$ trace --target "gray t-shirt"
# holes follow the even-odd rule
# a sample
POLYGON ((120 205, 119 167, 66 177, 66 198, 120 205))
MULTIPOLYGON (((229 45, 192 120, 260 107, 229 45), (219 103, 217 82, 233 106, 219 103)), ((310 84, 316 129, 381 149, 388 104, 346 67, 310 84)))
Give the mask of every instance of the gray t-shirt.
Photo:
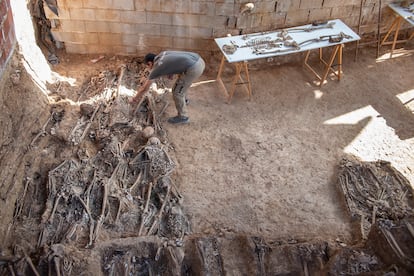
POLYGON ((155 57, 153 67, 148 79, 154 79, 164 75, 168 75, 179 74, 183 73, 189 68, 195 64, 200 58, 199 54, 191 52, 179 51, 163 51, 155 57))

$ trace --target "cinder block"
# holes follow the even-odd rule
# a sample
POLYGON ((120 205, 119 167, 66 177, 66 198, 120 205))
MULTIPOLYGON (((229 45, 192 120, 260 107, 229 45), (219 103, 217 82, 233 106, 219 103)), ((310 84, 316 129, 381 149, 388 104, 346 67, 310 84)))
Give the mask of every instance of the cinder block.
POLYGON ((175 1, 161 1, 160 10, 158 11, 164 13, 166 12, 175 13, 175 1))
POLYGON ((268 29, 277 29, 285 27, 286 15, 286 13, 271 13, 269 14, 263 15, 262 20, 262 24, 263 26, 267 26, 268 29))
POLYGON ((109 0, 87 0, 89 1, 84 1, 84 8, 90 8, 105 9, 126 10, 135 10, 134 0, 115 0, 117 1, 109 0))
POLYGON ((365 25, 378 20, 378 7, 374 4, 368 4, 370 5, 363 6, 361 16, 362 14, 361 23, 363 25, 365 25))
POLYGON ((135 10, 135 5, 134 0, 115 0, 117 1, 112 1, 112 3, 109 8, 111 9, 128 10, 135 10))
POLYGON ((210 40, 200 39, 180 38, 178 38, 174 37, 173 40, 172 47, 175 49, 187 50, 198 51, 206 51, 217 50, 217 46, 214 41, 210 40))
POLYGON ((120 22, 127 23, 146 23, 146 12, 138 11, 120 11, 120 22))
POLYGON ((143 39, 139 42, 145 45, 150 45, 154 47, 168 48, 173 42, 173 37, 171 36, 150 36, 146 35, 148 36, 143 37, 143 39))
POLYGON ((106 30, 107 32, 123 34, 132 34, 137 33, 138 29, 138 27, 137 29, 138 24, 125 23, 115 22, 108 22, 109 29, 106 30))
POLYGON ((161 26, 161 31, 162 35, 166 35, 174 37, 180 37, 187 38, 191 37, 196 38, 200 38, 211 39, 213 36, 213 28, 209 27, 208 28, 202 27, 177 26, 173 25, 174 26, 161 26))
POLYGON ((208 26, 214 28, 223 28, 228 26, 229 18, 228 16, 210 16, 200 15, 199 18, 199 22, 200 26, 208 26))
POLYGON ((183 26, 191 26, 196 27, 201 26, 199 21, 200 17, 198 15, 186 14, 175 14, 173 15, 172 16, 172 25, 183 26))
MULTIPOLYGON (((346 5, 348 6, 332 7, 331 12, 331 17, 332 19, 345 18, 353 15, 354 11, 356 12, 356 9, 357 7, 353 5, 346 5)), ((359 12, 355 13, 358 14, 359 12)))
POLYGON ((123 34, 121 38, 121 44, 124 45, 138 45, 142 40, 144 36, 145 35, 139 34, 123 34))
POLYGON ((122 18, 123 13, 130 12, 130 11, 111 10, 95 9, 95 18, 97 21, 101 21, 118 22, 122 21, 123 17, 122 18))
POLYGON ((216 10, 215 15, 228 15, 226 16, 234 15, 238 14, 240 10, 238 6, 237 9, 234 3, 216 3, 215 6, 216 10))
POLYGON ((74 43, 89 44, 87 43, 94 44, 99 44, 99 41, 97 33, 89 33, 69 32, 53 32, 52 30, 52 34, 54 38, 58 41, 64 41, 65 43, 70 42, 70 43, 74 43))
POLYGON ((66 43, 65 44, 65 49, 67 53, 87 54, 87 48, 85 44, 72 43, 68 42, 66 43))
MULTIPOLYGON (((97 21, 85 21, 85 28, 87 31, 88 32, 108 32, 110 28, 109 26, 109 22, 97 21)), ((71 22, 75 22, 77 21, 73 21, 71 22)))
POLYGON ((199 38, 211 39, 212 38, 213 30, 211 27, 190 27, 189 33, 190 35, 189 37, 200 39, 199 38))
POLYGON ((175 3, 175 12, 184 13, 190 13, 191 7, 191 0, 176 0, 175 3))
MULTIPOLYGON (((60 27, 61 31, 66 32, 84 32, 86 31, 85 26, 85 21, 79 20, 81 21, 64 20, 60 20, 60 27)), ((94 32, 92 30, 88 29, 88 33, 90 31, 94 32)))
POLYGON ((73 20, 92 20, 96 19, 95 16, 95 10, 93 9, 77 8, 73 8, 69 10, 70 15, 70 19, 73 20))
MULTIPOLYGON (((278 1, 260 1, 256 3, 255 2, 255 7, 253 13, 254 14, 258 14, 258 13, 262 14, 271 13, 275 12, 278 4, 278 1)), ((243 6, 242 4, 241 6, 243 6)))
POLYGON ((66 9, 75 8, 83 8, 83 0, 73 0, 67 1, 58 0, 57 3, 59 9, 62 8, 66 9))
POLYGON ((305 24, 309 23, 309 10, 292 10, 294 11, 289 11, 286 16, 286 27, 291 27, 305 24))
POLYGON ((160 28, 160 34, 161 36, 165 36, 174 34, 174 36, 179 37, 188 37, 190 32, 190 28, 187 26, 166 25, 165 25, 161 25, 160 28))
MULTIPOLYGON (((361 2, 361 0, 324 0, 324 7, 338 7, 351 5, 355 5, 360 6, 361 2)), ((377 1, 379 0, 375 0, 373 1, 377 1)), ((365 1, 367 0, 362 0, 365 1)))
POLYGON ((299 9, 312 9, 321 8, 324 1, 325 0, 307 0, 305 1, 300 1, 299 9))
MULTIPOLYGON (((160 30, 162 25, 156 24, 136 24, 136 28, 137 34, 152 35, 160 35, 160 30)), ((169 35, 173 35, 175 34, 171 34, 169 35)))
POLYGON ((332 8, 322 8, 318 9, 310 9, 309 17, 309 21, 326 20, 331 19, 331 12, 332 8))
POLYGON ((228 36, 228 35, 235 36, 240 34, 240 30, 236 29, 225 28, 221 29, 215 28, 217 29, 213 29, 213 37, 216 38, 228 36))
POLYGON ((173 1, 164 1, 161 3, 161 7, 160 7, 162 12, 166 12, 183 13, 189 13, 190 11, 191 6, 190 5, 191 1, 189 0, 177 0, 173 1))
POLYGON ((73 41, 76 42, 86 44, 99 44, 100 40, 99 42, 98 34, 96 33, 92 33, 88 32, 90 33, 71 33, 73 37, 73 41))
POLYGON ((190 4, 190 8, 189 12, 192 14, 201 14, 209 16, 214 16, 215 14, 215 5, 212 4, 207 2, 196 1, 192 1, 190 4))
MULTIPOLYGON (((146 9, 147 3, 146 3, 147 1, 145 0, 135 0, 135 11, 144 11, 148 9, 146 9)), ((153 2, 160 2, 158 1, 152 0, 154 1, 150 1, 153 2)))
POLYGON ((169 25, 173 24, 172 14, 168 14, 159 12, 147 12, 146 17, 146 22, 150 24, 169 25))
POLYGON ((352 16, 344 18, 341 18, 342 21, 348 26, 354 30, 356 30, 358 25, 359 19, 359 15, 355 16, 352 16))
POLYGON ((121 45, 122 43, 122 34, 118 33, 98 33, 99 43, 99 44, 104 45, 121 45))
POLYGON ((112 46, 112 48, 113 54, 126 56, 135 55, 136 55, 136 46, 120 45, 119 46, 115 45, 116 46, 112 46))
POLYGON ((280 0, 275 3, 275 12, 279 13, 282 12, 286 12, 290 10, 300 9, 299 8, 300 0, 280 0))
POLYGON ((245 29, 248 28, 252 28, 263 27, 262 22, 262 15, 260 14, 251 14, 247 15, 244 15, 237 18, 236 28, 241 28, 245 29))
POLYGON ((115 53, 114 50, 114 46, 112 45, 93 44, 92 44, 87 44, 86 46, 85 44, 85 49, 88 54, 102 54, 115 53))
POLYGON ((370 24, 361 26, 361 28, 359 34, 359 35, 363 36, 361 35, 370 34, 374 34, 374 36, 377 32, 377 25, 376 23, 372 23, 370 24))
POLYGON ((161 10, 161 0, 151 0, 149 1, 144 1, 147 2, 143 5, 145 5, 145 9, 146 11, 155 12, 160 12, 161 10))

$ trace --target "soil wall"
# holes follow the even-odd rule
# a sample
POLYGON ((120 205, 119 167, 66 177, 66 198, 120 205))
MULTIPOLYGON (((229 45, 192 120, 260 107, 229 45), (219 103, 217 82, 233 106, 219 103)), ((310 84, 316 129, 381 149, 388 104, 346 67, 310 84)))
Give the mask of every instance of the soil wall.
POLYGON ((48 100, 46 95, 41 91, 28 74, 26 74, 23 66, 20 62, 20 57, 17 57, 17 51, 14 51, 2 74, 0 84, 0 110, 1 108, 0 118, 0 216, 4 222, 0 226, 0 241, 1 245, 7 238, 9 232, 17 197, 29 179, 25 179, 24 175, 25 169, 31 162, 26 155, 33 137, 33 133, 37 132, 46 119, 49 113, 48 100))
POLYGON ((16 40, 14 29, 13 18, 9 0, 2 0, 0 3, 0 18, 1 22, 0 29, 1 33, 0 34, 0 75, 2 74, 6 66, 8 60, 12 54, 13 50, 16 40))

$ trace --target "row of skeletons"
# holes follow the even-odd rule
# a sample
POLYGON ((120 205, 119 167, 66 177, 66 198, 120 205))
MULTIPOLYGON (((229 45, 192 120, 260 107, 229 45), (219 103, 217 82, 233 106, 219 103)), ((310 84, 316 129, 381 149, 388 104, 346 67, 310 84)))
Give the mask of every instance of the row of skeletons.
MULTIPOLYGON (((156 236, 163 240, 162 247, 171 246, 181 246, 185 235, 190 231, 189 223, 180 206, 182 198, 171 177, 176 165, 168 154, 168 144, 163 137, 163 131, 158 119, 165 110, 166 104, 159 110, 153 93, 146 94, 133 111, 127 97, 119 94, 123 78, 128 70, 127 66, 122 66, 120 72, 103 74, 90 80, 99 83, 101 92, 82 110, 81 104, 81 115, 67 138, 67 142, 77 149, 77 157, 65 160, 49 172, 46 186, 47 198, 41 218, 41 229, 36 248, 50 248, 46 258, 50 270, 50 265, 54 266, 53 270, 57 273, 68 271, 71 266, 65 265, 64 249, 68 246, 87 248, 94 248, 99 242, 117 238, 148 236, 156 236), (92 144, 95 150, 88 150, 92 144)), ((54 134, 64 116, 64 112, 60 113, 53 112, 40 132, 32 141, 31 148, 35 145, 41 137, 54 134)), ((38 274, 36 267, 31 264, 32 272, 38 274)))

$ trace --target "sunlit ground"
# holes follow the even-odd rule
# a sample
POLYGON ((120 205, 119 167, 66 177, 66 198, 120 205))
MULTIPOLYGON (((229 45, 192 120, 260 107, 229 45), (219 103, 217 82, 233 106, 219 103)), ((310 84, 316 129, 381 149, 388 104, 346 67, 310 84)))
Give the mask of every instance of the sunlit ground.
MULTIPOLYGON (((347 146, 342 151, 357 157, 363 161, 370 162, 380 160, 384 160, 392 163, 410 182, 414 189, 414 157, 413 153, 410 149, 414 143, 414 137, 406 140, 402 140, 396 135, 395 130, 387 125, 385 120, 371 105, 363 107, 330 119, 323 123, 327 125, 355 125, 364 121, 364 126, 361 130, 347 146)), ((397 97, 413 97, 413 90, 410 90, 409 93, 401 93, 405 96, 398 95, 397 97)))
POLYGON ((378 57, 376 61, 378 63, 386 61, 390 59, 394 59, 399 58, 411 56, 414 54, 414 48, 413 50, 409 50, 402 48, 397 48, 399 49, 394 49, 392 56, 391 57, 391 52, 389 51, 386 53, 378 57))

